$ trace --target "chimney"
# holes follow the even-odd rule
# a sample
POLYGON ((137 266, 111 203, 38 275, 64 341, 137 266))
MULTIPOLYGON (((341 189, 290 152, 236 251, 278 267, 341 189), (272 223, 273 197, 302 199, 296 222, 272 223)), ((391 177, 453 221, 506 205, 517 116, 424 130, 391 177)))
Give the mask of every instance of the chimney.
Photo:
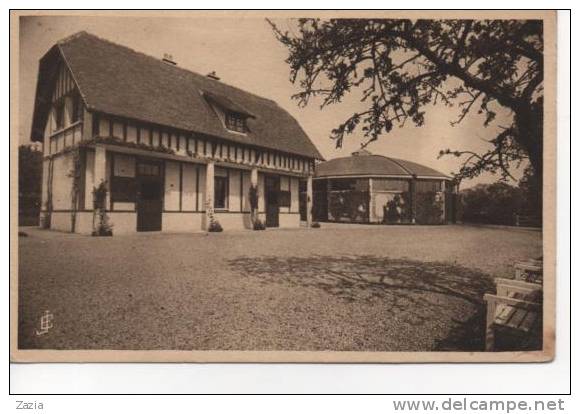
POLYGON ((220 77, 218 77, 215 71, 213 71, 211 72, 206 75, 207 77, 212 79, 215 80, 219 81, 220 79, 220 77))
POLYGON ((174 62, 173 57, 171 54, 165 53, 164 54, 162 61, 168 64, 175 65, 177 65, 175 61, 174 62))
POLYGON ((351 155, 354 156, 361 156, 372 155, 372 153, 368 150, 364 148, 361 147, 360 149, 353 152, 352 153, 351 155))

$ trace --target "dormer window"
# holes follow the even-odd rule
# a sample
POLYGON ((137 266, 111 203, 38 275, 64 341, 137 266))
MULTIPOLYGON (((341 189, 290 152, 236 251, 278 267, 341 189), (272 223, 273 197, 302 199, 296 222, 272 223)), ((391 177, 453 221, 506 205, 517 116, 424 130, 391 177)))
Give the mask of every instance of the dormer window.
POLYGON ((203 91, 201 93, 221 121, 223 125, 227 130, 245 134, 250 132, 247 122, 247 118, 256 118, 245 106, 237 102, 235 102, 227 96, 203 91))
POLYGON ((242 133, 246 133, 247 131, 246 116, 238 113, 228 111, 226 114, 226 126, 229 130, 242 133))

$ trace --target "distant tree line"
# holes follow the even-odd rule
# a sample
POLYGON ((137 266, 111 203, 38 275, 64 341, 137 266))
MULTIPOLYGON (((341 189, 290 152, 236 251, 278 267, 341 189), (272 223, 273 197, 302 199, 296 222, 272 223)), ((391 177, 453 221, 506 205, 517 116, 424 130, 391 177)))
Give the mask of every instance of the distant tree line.
POLYGON ((43 153, 31 145, 19 145, 19 163, 18 167, 19 175, 19 225, 38 225, 41 203, 42 162, 43 153))
POLYGON ((525 217, 526 223, 541 223, 542 214, 541 205, 541 195, 540 184, 531 168, 527 168, 517 186, 514 186, 502 181, 491 184, 480 184, 474 187, 461 191, 461 197, 462 221, 468 223, 474 223, 508 225, 516 225, 516 215, 525 217))

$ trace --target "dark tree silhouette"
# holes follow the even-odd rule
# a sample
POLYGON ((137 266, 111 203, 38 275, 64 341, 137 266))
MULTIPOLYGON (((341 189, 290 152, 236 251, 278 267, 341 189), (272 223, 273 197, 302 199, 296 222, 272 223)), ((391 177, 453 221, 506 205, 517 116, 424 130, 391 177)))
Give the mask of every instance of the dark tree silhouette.
POLYGON ((284 32, 270 22, 277 38, 289 50, 290 79, 302 89, 294 97, 304 107, 314 95, 322 99, 322 107, 341 101, 345 95, 357 88, 362 92, 362 101, 368 103, 367 110, 352 115, 332 131, 332 137, 340 147, 345 136, 360 126, 366 139, 365 145, 377 139, 381 134, 390 132, 395 125, 403 126, 409 119, 418 126, 423 125, 425 106, 429 104, 458 105, 458 117, 451 124, 460 123, 472 110, 485 115, 484 126, 493 122, 499 106, 507 108, 513 116, 512 124, 503 126, 500 134, 491 141, 492 149, 482 154, 466 151, 443 150, 440 155, 450 154, 463 158, 463 166, 456 174, 458 179, 473 177, 485 171, 500 172, 503 178, 509 176, 509 166, 528 158, 538 177, 542 174, 543 110, 543 23, 538 20, 470 20, 336 19, 325 21, 317 19, 299 19, 297 34, 284 32))
POLYGON ((38 216, 40 211, 41 195, 42 161, 43 153, 28 145, 20 145, 18 149, 19 155, 19 166, 18 170, 19 176, 19 220, 21 225, 30 224, 37 224, 38 216))

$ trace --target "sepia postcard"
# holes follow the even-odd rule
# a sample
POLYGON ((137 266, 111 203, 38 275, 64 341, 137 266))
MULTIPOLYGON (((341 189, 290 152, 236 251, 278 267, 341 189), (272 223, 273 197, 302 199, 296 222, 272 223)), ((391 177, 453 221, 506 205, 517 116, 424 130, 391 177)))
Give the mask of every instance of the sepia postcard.
POLYGON ((556 193, 556 12, 549 11, 11 11, 11 362, 547 362, 555 357, 556 193))

